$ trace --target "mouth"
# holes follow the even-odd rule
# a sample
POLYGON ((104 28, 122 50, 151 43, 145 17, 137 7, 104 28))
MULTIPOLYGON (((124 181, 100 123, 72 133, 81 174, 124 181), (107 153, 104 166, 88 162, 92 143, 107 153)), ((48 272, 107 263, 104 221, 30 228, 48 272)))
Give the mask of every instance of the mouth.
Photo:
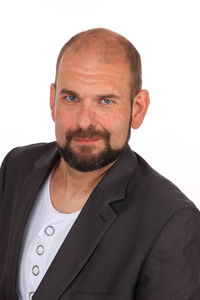
POLYGON ((94 138, 96 137, 92 138, 85 138, 77 137, 73 139, 74 142, 80 144, 88 144, 86 145, 91 144, 93 144, 101 140, 102 139, 98 137, 94 138))

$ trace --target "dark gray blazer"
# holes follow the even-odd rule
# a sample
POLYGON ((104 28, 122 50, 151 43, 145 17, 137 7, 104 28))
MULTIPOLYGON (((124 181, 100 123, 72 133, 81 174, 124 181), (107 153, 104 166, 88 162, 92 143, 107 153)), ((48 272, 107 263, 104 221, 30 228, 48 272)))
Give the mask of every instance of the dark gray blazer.
MULTIPOLYGON (((33 296, 33 300, 165 300, 200 300, 200 214, 193 204, 184 196, 180 190, 150 167, 141 157, 133 152, 128 146, 118 160, 107 173, 93 191, 61 247, 37 290, 33 296)), ((25 226, 28 217, 39 189, 59 158, 55 142, 47 144, 38 144, 14 149, 6 157, 3 162, 0 175, 0 300, 16 300, 16 283, 18 259, 25 226)))

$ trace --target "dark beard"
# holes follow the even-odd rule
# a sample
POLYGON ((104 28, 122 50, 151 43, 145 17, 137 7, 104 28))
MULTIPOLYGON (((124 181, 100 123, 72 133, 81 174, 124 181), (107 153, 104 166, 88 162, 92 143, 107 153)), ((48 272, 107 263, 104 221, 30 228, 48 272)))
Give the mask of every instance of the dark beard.
POLYGON ((83 130, 80 128, 74 131, 68 131, 66 135, 66 143, 64 147, 62 147, 57 143, 58 150, 60 154, 69 165, 71 167, 81 172, 88 172, 100 169, 116 160, 127 145, 130 135, 130 127, 129 130, 128 135, 124 145, 120 148, 114 149, 113 150, 110 144, 110 134, 107 130, 99 131, 95 130, 93 127, 89 127, 87 130, 83 130), (80 146, 80 153, 76 153, 71 147, 71 141, 74 137, 91 138, 95 137, 99 137, 103 139, 105 144, 105 148, 97 154, 92 154, 92 146, 84 145, 80 146))

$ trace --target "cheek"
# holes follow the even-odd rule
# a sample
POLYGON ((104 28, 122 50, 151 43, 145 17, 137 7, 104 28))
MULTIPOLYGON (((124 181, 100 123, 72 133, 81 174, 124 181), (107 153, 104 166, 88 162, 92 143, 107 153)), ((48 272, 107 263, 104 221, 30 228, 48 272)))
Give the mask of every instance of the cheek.
POLYGON ((57 129, 59 129, 66 132, 69 128, 74 127, 75 119, 72 115, 73 114, 68 114, 64 112, 61 110, 57 110, 55 116, 55 122, 57 129))
POLYGON ((64 113, 61 111, 57 110, 55 116, 55 131, 56 139, 59 143, 60 145, 64 146, 66 141, 66 134, 69 129, 74 129, 75 127, 74 117, 72 117, 69 113, 69 115, 64 113))
POLYGON ((126 133, 126 132, 128 129, 130 124, 131 112, 128 108, 127 110, 124 110, 116 111, 111 114, 103 119, 104 121, 103 123, 109 128, 110 128, 111 131, 116 132, 116 130, 120 132, 120 133, 122 132, 126 133))
POLYGON ((130 123, 130 113, 125 119, 124 115, 121 115, 117 114, 119 115, 108 119, 104 121, 104 125, 102 122, 102 127, 103 127, 110 132, 111 136, 111 143, 113 147, 117 147, 123 145, 127 137, 129 129, 130 123))

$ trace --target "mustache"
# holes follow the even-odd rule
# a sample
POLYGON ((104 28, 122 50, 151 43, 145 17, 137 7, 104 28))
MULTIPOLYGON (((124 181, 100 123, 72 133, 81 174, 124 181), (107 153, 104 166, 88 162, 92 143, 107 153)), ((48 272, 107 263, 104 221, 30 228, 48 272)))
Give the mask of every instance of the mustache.
POLYGON ((84 130, 81 128, 79 128, 75 130, 68 130, 68 132, 66 134, 66 138, 69 143, 73 138, 89 138, 87 139, 96 138, 101 138, 105 140, 105 141, 109 141, 110 139, 110 132, 105 129, 101 131, 99 130, 97 130, 93 127, 89 127, 88 129, 84 130))

